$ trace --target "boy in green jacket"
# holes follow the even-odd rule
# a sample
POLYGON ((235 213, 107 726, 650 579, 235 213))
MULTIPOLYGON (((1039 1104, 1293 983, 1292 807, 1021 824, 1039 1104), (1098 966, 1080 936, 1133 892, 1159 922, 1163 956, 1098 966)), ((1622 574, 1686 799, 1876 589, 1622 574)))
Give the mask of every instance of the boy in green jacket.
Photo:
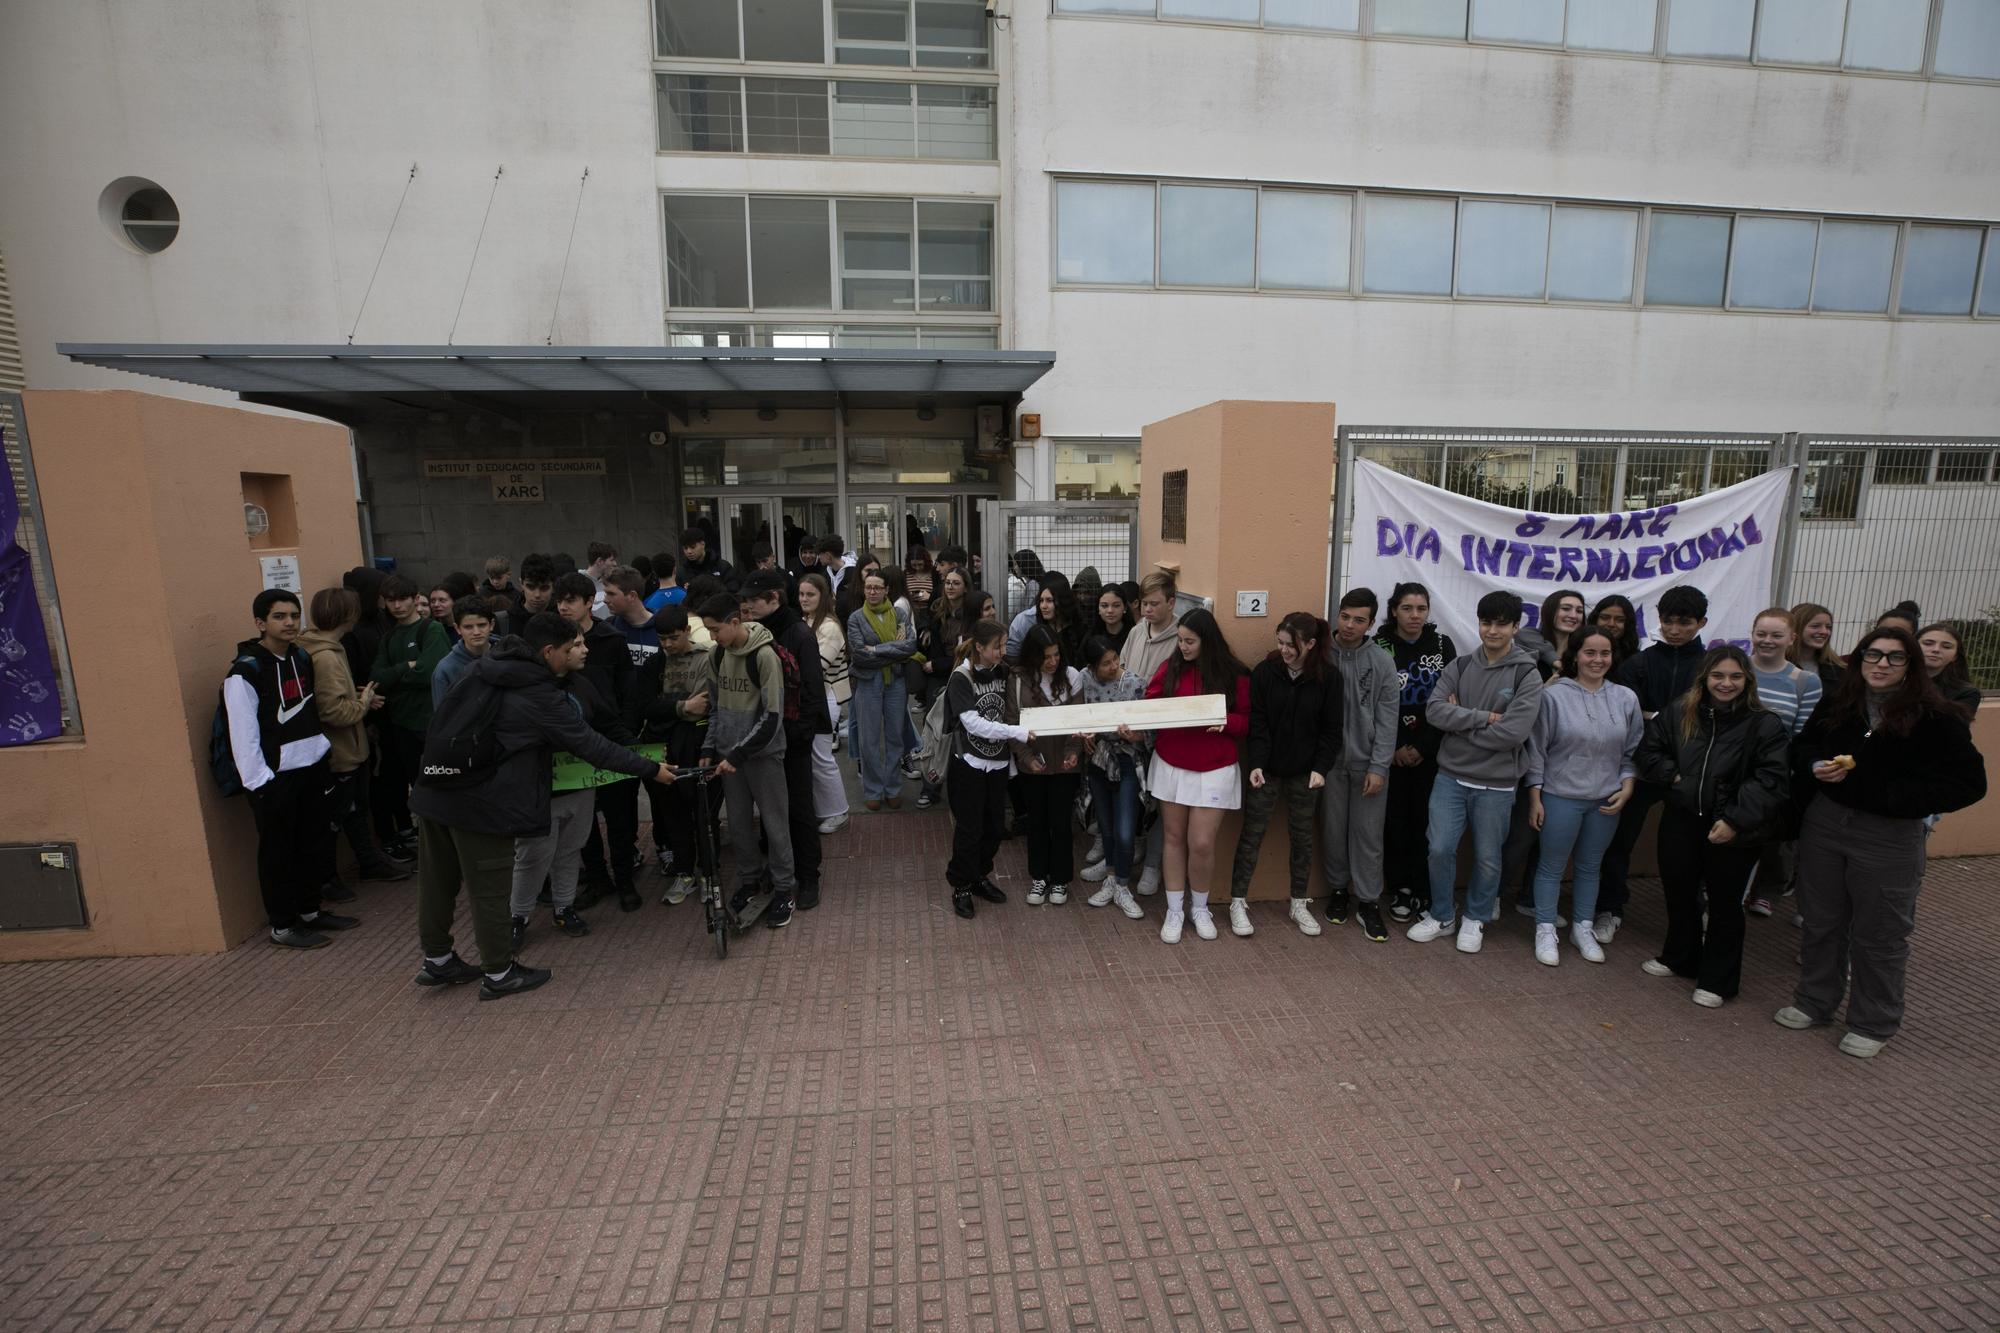
POLYGON ((432 716, 431 675, 452 647, 443 626, 419 613, 417 585, 401 575, 390 575, 381 584, 380 597, 393 622, 382 638, 372 673, 377 693, 375 706, 383 711, 381 730, 383 748, 380 777, 388 793, 388 809, 395 835, 383 849, 406 857, 415 850, 415 833, 408 807, 408 792, 420 768, 424 739, 432 716))

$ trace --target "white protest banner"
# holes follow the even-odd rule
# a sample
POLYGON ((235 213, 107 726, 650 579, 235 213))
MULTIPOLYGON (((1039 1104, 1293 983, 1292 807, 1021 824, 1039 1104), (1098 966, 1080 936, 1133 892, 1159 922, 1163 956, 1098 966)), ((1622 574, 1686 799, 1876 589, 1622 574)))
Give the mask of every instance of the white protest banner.
POLYGON ((1429 589, 1432 619, 1465 651, 1478 642, 1476 604, 1490 590, 1512 591, 1524 600, 1523 626, 1535 626, 1542 601, 1556 590, 1575 589, 1592 609, 1603 597, 1622 593, 1638 609, 1641 644, 1653 641, 1659 595, 1672 586, 1689 585, 1702 589, 1710 603, 1704 639, 1747 645, 1753 616, 1770 604, 1777 537, 1792 475, 1787 467, 1714 492, 1652 509, 1594 514, 1544 514, 1482 502, 1415 481, 1377 463, 1357 460, 1353 470, 1354 511, 1343 588, 1371 587, 1385 603, 1397 582, 1418 581, 1429 589))

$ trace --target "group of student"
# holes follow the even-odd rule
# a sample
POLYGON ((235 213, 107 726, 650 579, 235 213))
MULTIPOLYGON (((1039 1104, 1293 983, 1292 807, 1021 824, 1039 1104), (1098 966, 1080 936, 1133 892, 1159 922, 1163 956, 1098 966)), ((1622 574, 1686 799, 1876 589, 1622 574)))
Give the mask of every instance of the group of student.
POLYGON ((958 916, 1007 899, 992 874, 1011 804, 1027 851, 1029 905, 1068 902, 1077 782, 1088 778, 1095 838, 1081 877, 1101 885, 1086 901, 1142 918, 1141 898, 1165 890, 1162 941, 1219 936, 1210 901, 1224 812, 1242 812, 1229 878, 1231 933, 1254 934, 1246 896, 1273 813, 1282 801, 1289 831, 1290 920, 1308 936, 1322 932, 1308 895, 1315 844, 1327 891, 1323 919, 1338 926, 1353 915, 1369 940, 1388 940, 1387 912, 1418 944, 1451 937, 1460 952, 1479 953, 1506 883, 1519 883, 1516 910, 1535 919, 1535 959, 1558 966, 1564 937, 1583 960, 1601 964, 1624 919, 1630 856, 1654 805, 1667 935, 1643 971, 1690 982, 1693 1003, 1720 1008, 1740 990, 1746 914, 1770 916, 1774 899, 1797 892, 1801 978, 1779 1024, 1820 1027, 1849 999, 1843 1052, 1868 1058, 1897 1032, 1927 832, 1938 816, 1982 799, 1986 776, 1968 726, 1979 699, 1953 626, 1923 623, 1910 602, 1882 615, 1844 659, 1831 650, 1832 612, 1815 604, 1761 611, 1748 626, 1708 627, 1706 595, 1686 585, 1663 594, 1653 643, 1639 645, 1640 612, 1618 595, 1590 607, 1573 589, 1550 594, 1528 628, 1517 595, 1491 591, 1476 605, 1479 645, 1464 654, 1433 624, 1424 586, 1399 584, 1385 607, 1367 587, 1343 594, 1332 627, 1308 611, 1285 615, 1257 666, 1244 665, 1207 609, 1177 614, 1173 577, 1157 572, 1140 584, 1139 621, 1122 637, 1068 634, 1058 576, 1045 574, 1013 626, 982 619, 965 632, 947 688, 951 759, 946 789, 956 827, 945 879, 958 916), (1212 726, 1036 735, 1027 711, 1098 702, 1221 695, 1226 719, 1212 726), (1460 903, 1458 857, 1468 842, 1472 872, 1460 903), (1560 905, 1565 870, 1572 870, 1569 918, 1560 905))

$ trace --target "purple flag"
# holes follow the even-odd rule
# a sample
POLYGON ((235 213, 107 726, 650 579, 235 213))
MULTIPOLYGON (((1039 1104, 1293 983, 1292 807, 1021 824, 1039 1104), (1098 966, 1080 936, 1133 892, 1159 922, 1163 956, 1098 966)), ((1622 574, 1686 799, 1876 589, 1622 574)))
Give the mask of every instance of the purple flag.
POLYGON ((60 735, 62 703, 27 553, 14 539, 19 510, 10 463, 4 485, 0 487, 0 746, 20 745, 60 735))

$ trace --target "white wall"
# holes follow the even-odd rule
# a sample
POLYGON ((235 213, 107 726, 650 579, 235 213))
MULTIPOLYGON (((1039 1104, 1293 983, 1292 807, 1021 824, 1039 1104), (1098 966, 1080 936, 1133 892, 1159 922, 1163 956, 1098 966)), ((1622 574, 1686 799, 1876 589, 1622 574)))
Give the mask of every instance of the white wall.
POLYGON ((1023 403, 1053 436, 1135 435, 1144 424, 1218 398, 1334 400, 1343 423, 1990 434, 2000 413, 2000 324, 1598 309, 1416 300, 1050 290, 1051 172, 1106 172, 1945 217, 2000 220, 2000 87, 1412 42, 1250 32, 1213 26, 1055 18, 1020 4, 1011 27, 1015 145, 1005 201, 1014 234, 1013 345, 1056 348, 1057 367, 1023 403))
MULTIPOLYGON (((264 0, 228 5, 169 0, 15 0, 0 11, 0 245, 8 253, 30 386, 135 385, 131 376, 73 366, 54 355, 56 341, 342 342, 444 343, 457 317, 456 343, 537 343, 546 338, 583 168, 590 170, 554 334, 558 344, 658 344, 663 316, 655 187, 649 14, 644 0, 425 0, 264 0), (98 196, 108 182, 127 174, 151 178, 176 198, 183 219, 179 239, 158 255, 136 255, 98 221, 98 196), (354 324, 413 161, 420 165, 358 327, 354 324), (497 166, 505 165, 469 289, 464 284, 497 166)), ((158 381, 151 390, 196 394, 158 381)))

